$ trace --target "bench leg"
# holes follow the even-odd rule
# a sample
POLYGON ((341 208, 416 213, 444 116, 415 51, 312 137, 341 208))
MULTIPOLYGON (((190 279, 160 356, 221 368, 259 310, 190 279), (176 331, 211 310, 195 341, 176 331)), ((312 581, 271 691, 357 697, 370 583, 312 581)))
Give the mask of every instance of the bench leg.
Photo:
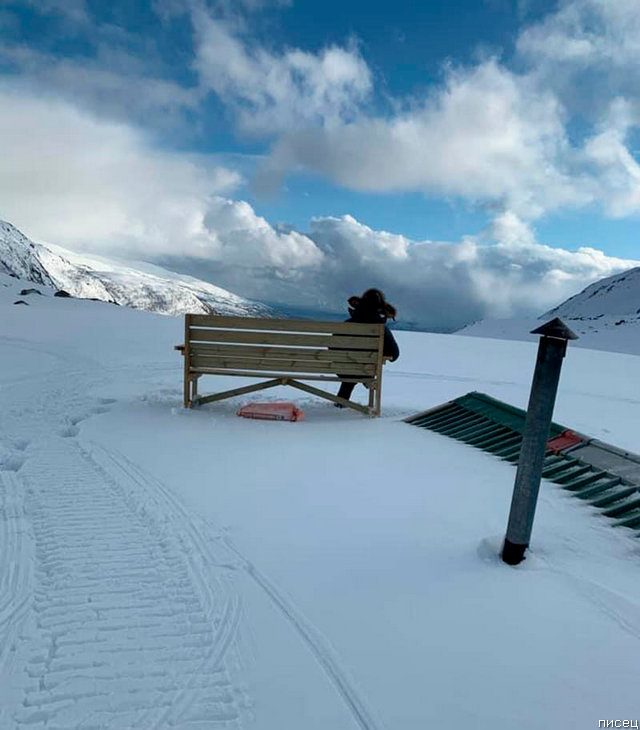
POLYGON ((368 407, 370 412, 374 414, 375 408, 375 401, 376 391, 375 386, 369 386, 369 392, 368 407))
POLYGON ((191 408, 192 404, 191 399, 191 384, 189 376, 185 373, 184 379, 183 392, 183 402, 184 408, 191 408))
POLYGON ((365 415, 369 415, 369 409, 361 405, 332 394, 301 382, 288 378, 286 384, 298 389, 339 404, 365 414, 365 415))
POLYGON ((373 410, 373 416, 380 416, 381 412, 381 395, 382 379, 378 378, 376 382, 375 389, 375 400, 374 398, 375 404, 373 410))
POLYGON ((197 384, 198 376, 187 376, 185 383, 184 408, 192 408, 197 405, 197 384))

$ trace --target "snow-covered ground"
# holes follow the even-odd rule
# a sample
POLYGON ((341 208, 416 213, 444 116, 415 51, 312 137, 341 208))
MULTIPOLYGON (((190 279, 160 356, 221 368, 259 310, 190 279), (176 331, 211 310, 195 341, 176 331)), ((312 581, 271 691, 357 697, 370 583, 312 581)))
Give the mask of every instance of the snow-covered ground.
MULTIPOLYGON (((620 317, 614 316, 602 316, 596 323, 585 318, 562 317, 563 320, 579 338, 572 347, 640 355, 640 317, 620 324, 620 317)), ((515 340, 533 342, 538 338, 529 333, 557 315, 548 315, 543 317, 492 319, 484 320, 466 327, 459 331, 457 335, 483 338, 515 340)))
MULTIPOLYGON (((461 727, 495 730, 598 727, 598 719, 640 719, 637 683, 640 648, 640 542, 552 484, 543 485, 529 558, 517 569, 505 567, 497 557, 506 522, 514 475, 513 467, 473 448, 400 422, 402 417, 476 389, 520 406, 526 403, 535 351, 532 343, 398 332, 402 357, 385 370, 382 419, 371 420, 283 389, 270 397, 293 399, 305 409, 306 421, 291 424, 238 419, 231 401, 192 411, 181 410, 181 358, 171 348, 181 340, 182 320, 86 301, 31 296, 28 306, 13 304, 23 283, 0 275, 0 728, 255 728, 259 730, 414 730, 461 727)), ((569 348, 555 416, 558 422, 640 452, 639 357, 569 348)), ((211 378, 209 388, 224 389, 231 379, 211 378)))

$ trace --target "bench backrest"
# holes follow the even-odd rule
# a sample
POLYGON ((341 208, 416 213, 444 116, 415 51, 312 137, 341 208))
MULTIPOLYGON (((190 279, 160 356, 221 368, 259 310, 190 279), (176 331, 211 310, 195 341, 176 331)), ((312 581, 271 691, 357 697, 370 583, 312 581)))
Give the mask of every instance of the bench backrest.
POLYGON ((383 361, 384 325, 280 319, 264 319, 190 314, 185 316, 185 366, 188 372, 198 374, 227 374, 255 376, 290 375, 302 379, 334 379, 375 380, 380 377, 383 361))

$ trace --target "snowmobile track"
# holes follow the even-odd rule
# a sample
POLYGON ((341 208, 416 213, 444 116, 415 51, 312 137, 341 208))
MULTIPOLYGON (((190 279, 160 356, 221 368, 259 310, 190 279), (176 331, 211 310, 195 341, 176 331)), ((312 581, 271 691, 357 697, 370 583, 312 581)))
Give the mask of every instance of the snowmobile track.
MULTIPOLYGON (((127 488, 130 498, 136 499, 138 508, 153 512, 166 520, 170 516, 174 523, 174 534, 186 537, 193 548, 185 550, 188 568, 194 583, 199 585, 205 609, 209 616, 217 611, 221 614, 220 620, 216 621, 217 631, 215 639, 198 668, 198 673, 219 667, 237 633, 241 616, 241 606, 239 598, 230 584, 228 570, 235 570, 237 566, 219 554, 221 550, 227 552, 221 542, 211 535, 211 527, 205 522, 191 515, 181 503, 162 483, 146 473, 120 453, 91 444, 88 449, 94 462, 121 485, 127 488), (220 611, 220 596, 228 596, 223 608, 220 611)), ((177 708, 186 709, 193 700, 192 682, 188 682, 174 699, 171 711, 167 709, 152 727, 159 728, 177 708)))
MULTIPOLYGON (((84 728, 240 728, 247 702, 234 686, 225 660, 233 646, 240 610, 239 601, 228 581, 217 579, 205 544, 184 512, 177 514, 166 501, 151 498, 142 481, 106 469, 72 438, 51 438, 21 469, 34 530, 36 559, 34 613, 36 630, 30 640, 29 680, 21 707, 13 716, 14 728, 45 728, 49 730, 84 728)), ((7 537, 7 545, 16 543, 16 535, 7 537)), ((98 454, 102 461, 109 462, 109 455, 98 454)))
POLYGON ((29 610, 33 577, 31 556, 33 547, 24 513, 23 495, 23 486, 15 471, 0 472, 0 554, 3 558, 0 564, 0 668, 6 662, 18 630, 29 610))

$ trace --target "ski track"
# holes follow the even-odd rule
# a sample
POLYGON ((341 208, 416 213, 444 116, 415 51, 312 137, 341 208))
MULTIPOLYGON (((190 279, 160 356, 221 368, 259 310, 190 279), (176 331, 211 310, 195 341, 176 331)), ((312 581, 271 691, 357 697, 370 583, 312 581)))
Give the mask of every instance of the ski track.
POLYGON ((492 380, 482 379, 464 376, 456 376, 447 374, 424 372, 403 371, 397 370, 391 370, 387 373, 385 373, 385 377, 418 379, 426 380, 467 383, 480 383, 488 385, 521 387, 521 384, 514 381, 502 380, 492 380))
POLYGON ((624 594, 613 590, 589 578, 570 572, 563 568, 549 565, 548 561, 544 561, 550 572, 559 576, 580 595, 588 600, 593 606, 597 610, 612 621, 633 640, 640 640, 640 606, 627 598, 624 594))
POLYGON ((269 597, 277 608, 295 629, 310 649, 328 677, 343 699, 354 719, 362 730, 382 730, 381 725, 374 720, 371 712, 362 698, 328 641, 311 622, 309 622, 295 606, 283 596, 281 592, 252 564, 245 561, 245 570, 269 597))

